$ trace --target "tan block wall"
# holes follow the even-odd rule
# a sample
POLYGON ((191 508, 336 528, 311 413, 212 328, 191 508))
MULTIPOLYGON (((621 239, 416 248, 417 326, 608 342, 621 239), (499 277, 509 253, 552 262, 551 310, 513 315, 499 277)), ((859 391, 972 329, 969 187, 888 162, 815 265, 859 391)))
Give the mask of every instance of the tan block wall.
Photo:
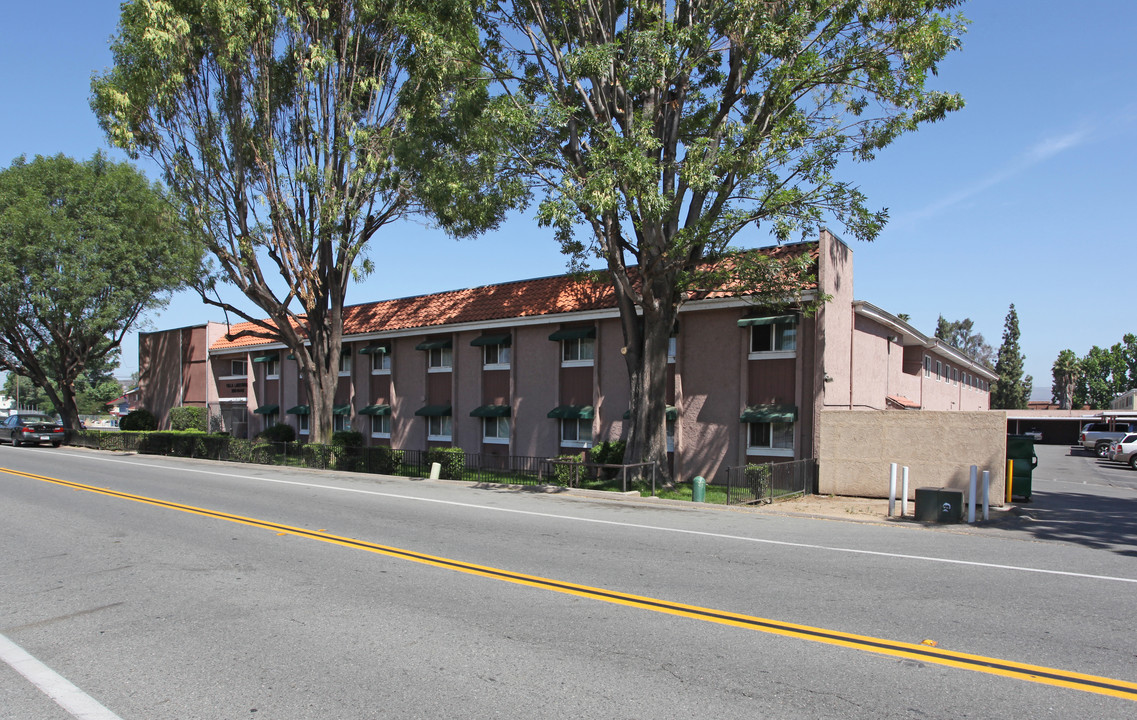
MULTIPOLYGON (((1002 506, 1005 492, 1006 413, 997 411, 973 412, 826 410, 821 413, 818 492, 822 494, 870 497, 889 497, 889 463, 909 467, 909 498, 913 499, 917 487, 946 487, 961 490, 967 495, 971 465, 978 465, 980 490, 983 470, 990 470, 990 505, 1002 506)), ((898 497, 901 489, 898 469, 898 497)))

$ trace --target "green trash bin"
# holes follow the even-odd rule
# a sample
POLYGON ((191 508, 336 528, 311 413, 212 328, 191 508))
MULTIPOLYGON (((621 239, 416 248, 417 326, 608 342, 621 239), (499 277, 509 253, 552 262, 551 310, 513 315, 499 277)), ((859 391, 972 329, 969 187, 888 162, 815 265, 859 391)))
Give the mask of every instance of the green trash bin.
POLYGON ((1037 467, 1038 459, 1034 449, 1034 438, 1024 435, 1007 435, 1007 459, 1013 461, 1013 475, 1011 479, 1011 498, 1020 497, 1029 503, 1032 493, 1032 477, 1033 469, 1037 467))

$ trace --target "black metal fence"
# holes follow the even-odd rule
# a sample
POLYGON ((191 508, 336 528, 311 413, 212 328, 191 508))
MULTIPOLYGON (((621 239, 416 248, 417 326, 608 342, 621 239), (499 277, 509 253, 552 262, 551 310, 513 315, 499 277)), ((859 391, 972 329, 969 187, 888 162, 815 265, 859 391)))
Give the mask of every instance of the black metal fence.
POLYGON ((817 474, 817 459, 805 459, 791 462, 759 464, 731 467, 727 469, 725 486, 726 500, 727 504, 748 504, 765 503, 812 494, 815 486, 817 474))

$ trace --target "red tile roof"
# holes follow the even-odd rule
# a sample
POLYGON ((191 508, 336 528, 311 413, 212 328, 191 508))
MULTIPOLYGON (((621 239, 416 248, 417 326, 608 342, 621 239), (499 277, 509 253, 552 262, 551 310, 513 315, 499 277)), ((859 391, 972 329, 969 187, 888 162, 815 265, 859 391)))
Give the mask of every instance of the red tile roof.
MULTIPOLYGON (((435 327, 448 325, 609 309, 616 308, 615 292, 609 282, 589 276, 559 275, 349 306, 344 308, 344 337, 384 331, 435 327)), ((256 329, 252 322, 231 325, 230 333, 213 344, 211 350, 220 351, 266 344, 272 341, 252 336, 226 339, 245 330, 256 329)), ((807 252, 816 261, 818 245, 814 242, 768 248, 760 251, 772 257, 793 257, 807 252)), ((695 293, 698 299, 729 297, 740 294, 728 289, 695 293)))

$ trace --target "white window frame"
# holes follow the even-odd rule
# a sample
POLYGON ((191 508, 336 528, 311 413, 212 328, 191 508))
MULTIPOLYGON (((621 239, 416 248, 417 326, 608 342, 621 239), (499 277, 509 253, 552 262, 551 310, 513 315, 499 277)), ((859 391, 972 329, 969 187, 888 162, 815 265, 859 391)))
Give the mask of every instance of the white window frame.
POLYGON ((574 418, 565 418, 560 420, 560 443, 562 447, 590 448, 593 446, 592 419, 574 418), (581 440, 581 428, 587 428, 587 439, 581 440), (573 429, 573 433, 566 433, 566 430, 571 427, 573 429), (565 437, 570 434, 572 437, 565 437))
POLYGON ((677 420, 666 420, 666 425, 665 429, 666 437, 666 451, 670 453, 675 453, 675 436, 677 420))
POLYGON ((582 367, 593 366, 595 361, 595 338, 585 337, 583 338, 568 338, 561 341, 561 367, 582 367), (588 351, 584 352, 585 347, 588 351))
POLYGON ((482 418, 483 422, 483 443, 490 444, 501 444, 508 445, 510 441, 511 430, 510 425, 511 418, 507 416, 505 417, 490 417, 482 418), (500 434, 504 431, 504 435, 500 434))
POLYGON ((924 378, 931 378, 931 364, 932 360, 930 356, 925 355, 923 365, 924 363, 924 378))
POLYGON ((266 379, 279 379, 280 369, 280 364, 279 359, 275 359, 271 360, 265 361, 265 375, 266 379))
POLYGON ((668 338, 667 361, 670 364, 675 364, 678 350, 677 336, 671 336, 668 338))
POLYGON ((372 415, 370 419, 371 438, 389 439, 391 435, 391 415, 372 415))
POLYGON ((343 377, 347 377, 351 375, 352 367, 352 359, 350 346, 346 346, 341 349, 341 353, 339 359, 338 376, 343 377))
POLYGON ((747 424, 747 455, 771 456, 776 457, 794 457, 794 445, 796 441, 796 428, 794 422, 756 422, 747 424), (783 445, 775 447, 774 443, 778 437, 777 428, 783 429, 789 425, 790 444, 789 448, 783 445), (768 444, 761 444, 755 445, 755 426, 768 426, 768 444))
POLYGON ((376 352, 371 355, 371 361, 370 366, 372 375, 387 375, 391 374, 391 354, 386 352, 376 352))
POLYGON ((341 415, 337 414, 333 416, 333 432, 351 431, 353 428, 351 422, 351 415, 341 415))
POLYGON ((428 441, 439 442, 448 442, 452 441, 452 416, 448 415, 430 416, 426 418, 427 422, 427 437, 428 441), (433 426, 436 421, 438 424, 438 428, 433 426), (438 433, 433 432, 437 429, 438 433))
POLYGON ((943 381, 943 365, 942 361, 936 359, 936 381, 943 381))
POLYGON ((218 380, 224 380, 243 379, 248 377, 248 365, 247 360, 242 360, 230 359, 230 374, 219 377, 218 380))
POLYGON ((795 358, 797 354, 797 347, 798 327, 797 323, 786 322, 766 325, 751 325, 750 331, 748 359, 768 359, 795 358), (756 350, 757 340, 762 333, 768 333, 769 350, 756 350), (785 344, 786 330, 793 330, 789 334, 792 339, 792 348, 786 349, 785 344))
POLYGON ((483 367, 488 370, 499 369, 508 369, 511 365, 511 346, 503 344, 492 344, 483 347, 483 367))
POLYGON ((309 419, 308 415, 301 414, 297 415, 298 421, 298 434, 305 435, 310 433, 309 427, 310 427, 309 419))
POLYGON ((453 364, 453 348, 449 347, 427 349, 427 358, 428 372, 451 372, 453 364))

